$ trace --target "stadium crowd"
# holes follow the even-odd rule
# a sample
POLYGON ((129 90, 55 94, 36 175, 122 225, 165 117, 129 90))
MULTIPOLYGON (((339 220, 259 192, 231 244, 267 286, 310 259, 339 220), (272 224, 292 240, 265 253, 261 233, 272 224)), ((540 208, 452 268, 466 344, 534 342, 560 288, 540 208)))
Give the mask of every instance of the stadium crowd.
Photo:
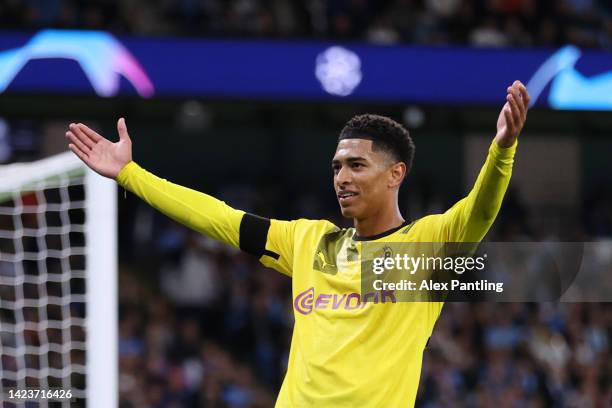
MULTIPOLYGON (((158 214, 144 204, 134 202, 134 246, 123 261, 120 290, 120 382, 122 407, 271 407, 286 368, 292 328, 292 308, 290 280, 279 273, 265 268, 249 256, 191 232, 158 214), (141 264, 131 262, 140 258, 141 264)), ((612 399, 612 359, 610 353, 612 338, 612 304, 602 303, 446 303, 425 354, 417 407, 601 407, 612 399)), ((529 224, 528 211, 511 192, 488 240, 523 241, 536 236, 529 224)), ((612 230, 592 229, 588 221, 577 233, 586 241, 611 240, 612 230)), ((422 214, 434 211, 444 200, 438 196, 418 204, 409 202, 409 208, 421 208, 422 214)), ((594 214, 601 201, 594 199, 584 214, 594 214)), ((604 253, 599 261, 612 264, 612 256, 604 253)), ((612 219, 608 206, 600 221, 612 219)), ((248 200, 233 204, 248 206, 248 200)))
POLYGON ((569 43, 582 47, 612 49, 612 3, 605 0, 341 0, 146 0, 93 0, 7 0, 0 3, 0 25, 6 29, 37 29, 42 27, 104 29, 120 34, 257 37, 347 40, 363 40, 380 44, 408 43, 434 45, 463 44, 478 46, 554 46, 569 43))

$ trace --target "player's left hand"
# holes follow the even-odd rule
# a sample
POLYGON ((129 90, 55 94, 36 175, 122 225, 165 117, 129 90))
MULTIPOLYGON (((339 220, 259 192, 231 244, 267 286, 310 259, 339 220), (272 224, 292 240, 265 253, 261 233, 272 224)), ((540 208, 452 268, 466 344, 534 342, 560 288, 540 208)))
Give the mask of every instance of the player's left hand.
POLYGON ((498 118, 497 125, 497 133, 495 139, 498 145, 503 148, 507 148, 513 145, 525 124, 530 98, 529 94, 526 88, 521 82, 517 80, 511 86, 507 88, 507 101, 503 107, 498 118))

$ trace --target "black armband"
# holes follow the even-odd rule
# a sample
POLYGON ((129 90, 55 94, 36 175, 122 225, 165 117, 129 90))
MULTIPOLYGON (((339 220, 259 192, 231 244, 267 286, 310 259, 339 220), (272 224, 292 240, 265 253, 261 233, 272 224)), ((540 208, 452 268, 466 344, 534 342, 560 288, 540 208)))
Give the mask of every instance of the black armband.
POLYGON ((270 256, 275 259, 279 259, 279 255, 273 252, 265 249, 267 240, 267 236, 270 226, 270 219, 247 213, 245 213, 240 223, 239 236, 239 245, 240 249, 259 258, 264 255, 270 256))

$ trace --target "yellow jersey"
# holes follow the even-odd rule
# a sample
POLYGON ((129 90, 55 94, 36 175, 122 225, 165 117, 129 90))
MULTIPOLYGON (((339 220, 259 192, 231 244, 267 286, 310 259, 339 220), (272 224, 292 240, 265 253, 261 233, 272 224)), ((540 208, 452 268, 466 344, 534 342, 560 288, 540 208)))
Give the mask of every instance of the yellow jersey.
POLYGON ((423 352, 443 306, 443 302, 398 302, 392 293, 361 293, 360 276, 360 247, 364 241, 377 242, 479 242, 486 234, 497 215, 510 179, 516 145, 503 150, 493 140, 485 163, 470 193, 444 213, 427 216, 374 237, 357 237, 353 228, 341 229, 329 221, 300 219, 291 221, 267 219, 237 210, 210 196, 169 182, 153 175, 132 162, 126 165, 117 178, 118 183, 173 219, 193 229, 253 254, 264 264, 292 278, 293 307, 295 320, 287 371, 275 406, 280 408, 291 407, 341 408, 368 407, 394 408, 414 406, 420 377, 423 352))

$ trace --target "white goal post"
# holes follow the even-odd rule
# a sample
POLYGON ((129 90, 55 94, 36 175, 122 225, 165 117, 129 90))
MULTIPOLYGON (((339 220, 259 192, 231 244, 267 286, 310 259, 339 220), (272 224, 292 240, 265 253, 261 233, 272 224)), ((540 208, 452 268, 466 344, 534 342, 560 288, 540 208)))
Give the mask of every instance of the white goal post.
MULTIPOLYGON (((117 196, 115 183, 96 174, 88 168, 71 152, 67 152, 35 162, 0 166, 0 386, 3 396, 8 389, 38 389, 69 390, 80 403, 61 402, 62 406, 86 406, 90 408, 115 408, 118 404, 118 365, 117 232, 117 196)), ((41 400, 39 406, 48 406, 49 402, 41 400)))

